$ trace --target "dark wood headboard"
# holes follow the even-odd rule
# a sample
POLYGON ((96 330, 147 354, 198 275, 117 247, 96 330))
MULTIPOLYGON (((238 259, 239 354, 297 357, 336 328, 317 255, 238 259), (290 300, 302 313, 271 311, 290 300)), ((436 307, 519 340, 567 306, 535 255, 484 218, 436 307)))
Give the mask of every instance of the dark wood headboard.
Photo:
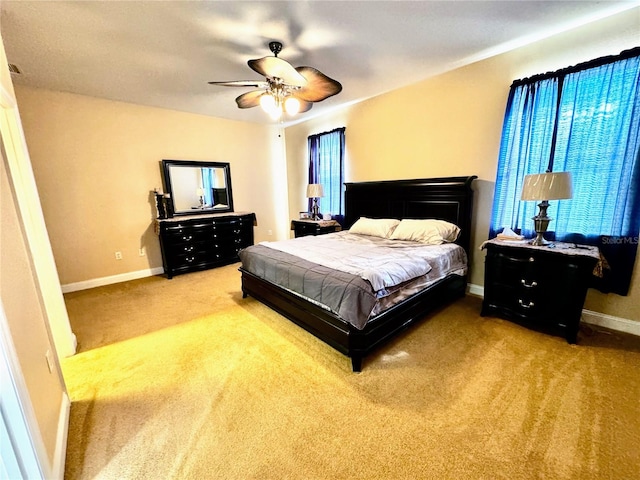
POLYGON ((377 218, 442 219, 458 225, 462 230, 456 242, 469 253, 473 199, 471 184, 477 176, 466 177, 451 177, 420 179, 346 183, 345 198, 345 222, 344 226, 347 230, 359 217, 377 218))

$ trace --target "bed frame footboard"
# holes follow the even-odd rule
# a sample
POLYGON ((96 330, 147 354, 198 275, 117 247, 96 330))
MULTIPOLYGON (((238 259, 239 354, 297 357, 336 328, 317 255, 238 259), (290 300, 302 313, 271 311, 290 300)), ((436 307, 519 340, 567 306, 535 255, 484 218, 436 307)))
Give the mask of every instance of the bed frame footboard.
POLYGON ((363 358, 412 324, 424 319, 429 312, 464 296, 466 289, 466 276, 452 275, 438 282, 425 291, 398 304, 374 318, 363 330, 359 330, 346 322, 333 313, 307 301, 296 295, 264 280, 241 268, 243 297, 249 295, 289 319, 335 349, 351 358, 353 372, 361 372, 363 358))

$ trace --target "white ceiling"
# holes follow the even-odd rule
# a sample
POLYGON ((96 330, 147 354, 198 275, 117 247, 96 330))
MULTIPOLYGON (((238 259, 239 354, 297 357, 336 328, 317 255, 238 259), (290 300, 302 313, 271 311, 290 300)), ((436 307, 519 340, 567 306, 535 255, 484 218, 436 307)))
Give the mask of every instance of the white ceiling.
POLYGON ((272 39, 285 43, 280 57, 295 66, 312 66, 342 83, 343 92, 315 105, 310 111, 297 117, 303 119, 413 83, 428 77, 638 5, 638 1, 283 1, 276 2, 234 1, 29 1, 1 0, 1 31, 9 62, 18 66, 23 74, 14 78, 14 83, 242 121, 269 123, 274 122, 258 108, 239 110, 234 97, 252 89, 211 86, 208 81, 261 80, 247 65, 247 60, 271 55, 267 45, 272 39))

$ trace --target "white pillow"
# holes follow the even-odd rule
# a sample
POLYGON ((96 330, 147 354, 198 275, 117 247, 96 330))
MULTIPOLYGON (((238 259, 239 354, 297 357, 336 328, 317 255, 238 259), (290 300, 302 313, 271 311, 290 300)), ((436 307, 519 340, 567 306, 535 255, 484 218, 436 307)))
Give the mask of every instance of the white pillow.
POLYGON ((442 220, 428 219, 423 220, 413 219, 403 219, 392 233, 390 239, 415 241, 429 245, 438 245, 447 242, 454 242, 457 238, 460 232, 460 228, 454 224, 442 220))
POLYGON ((385 238, 389 238, 400 222, 398 219, 373 219, 364 217, 360 217, 349 230, 350 233, 354 233, 385 238))

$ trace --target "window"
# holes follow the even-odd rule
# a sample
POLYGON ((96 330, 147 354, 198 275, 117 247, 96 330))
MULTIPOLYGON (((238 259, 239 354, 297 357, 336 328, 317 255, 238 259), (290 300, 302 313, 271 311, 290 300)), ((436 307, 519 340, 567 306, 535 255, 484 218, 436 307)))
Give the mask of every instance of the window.
MULTIPOLYGON (((325 213, 330 213, 334 219, 341 223, 344 213, 344 166, 345 144, 345 126, 328 132, 308 136, 309 168, 309 184, 322 184, 324 193, 324 197, 320 199, 320 212, 325 213)), ((311 209, 311 199, 308 207, 311 209)))
POLYGON ((573 178, 573 199, 552 202, 548 213, 552 219, 549 238, 598 245, 611 265, 610 278, 601 290, 627 294, 637 248, 640 217, 640 47, 613 57, 607 57, 559 71, 513 82, 509 96, 503 128, 490 233, 490 239, 505 227, 520 230, 526 236, 533 236, 531 217, 537 213, 535 202, 519 201, 524 175, 548 171, 570 171, 573 178))

